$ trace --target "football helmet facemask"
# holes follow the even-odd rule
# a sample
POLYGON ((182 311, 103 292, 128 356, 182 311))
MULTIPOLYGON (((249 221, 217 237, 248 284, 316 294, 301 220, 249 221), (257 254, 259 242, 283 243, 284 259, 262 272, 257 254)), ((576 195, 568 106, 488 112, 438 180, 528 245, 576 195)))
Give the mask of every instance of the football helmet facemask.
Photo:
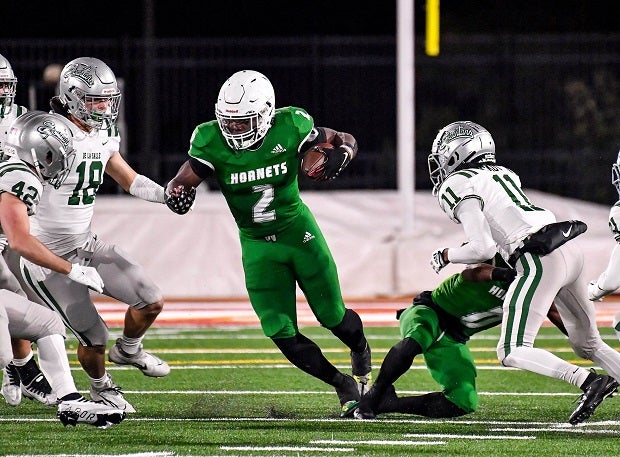
POLYGON ((619 151, 618 156, 616 161, 612 166, 612 183, 616 189, 620 198, 620 153, 619 151))
POLYGON ((13 107, 14 100, 16 93, 17 80, 10 64, 6 58, 0 55, 0 118, 4 117, 10 113, 13 107))
POLYGON ((114 73, 106 64, 97 58, 87 57, 80 57, 66 64, 61 73, 59 85, 60 99, 67 107, 69 113, 90 128, 96 130, 107 129, 115 125, 118 116, 121 96, 114 73))
POLYGON ((275 113, 275 94, 271 83, 264 75, 256 71, 248 70, 243 70, 232 75, 221 87, 215 107, 216 117, 221 131, 228 145, 237 151, 247 149, 264 138, 272 124, 275 113))
POLYGON ((473 163, 495 163, 495 143, 490 133, 483 127, 473 122, 467 121, 459 121, 450 124, 441 129, 434 140, 428 160, 428 165, 431 182, 433 183, 433 195, 437 195, 441 185, 446 178, 462 164, 473 163))
POLYGON ((9 154, 17 157, 32 167, 34 171, 42 182, 47 182, 57 189, 65 179, 75 158, 75 152, 73 146, 73 136, 65 118, 59 115, 47 113, 40 111, 30 111, 18 117, 10 127, 9 134, 4 146, 9 154))

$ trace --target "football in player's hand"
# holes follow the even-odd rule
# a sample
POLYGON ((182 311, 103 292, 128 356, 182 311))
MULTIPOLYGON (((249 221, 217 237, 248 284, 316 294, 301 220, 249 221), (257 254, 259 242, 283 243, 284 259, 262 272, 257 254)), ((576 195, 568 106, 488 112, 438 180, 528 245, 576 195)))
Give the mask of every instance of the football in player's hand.
POLYGON ((319 180, 323 177, 324 171, 324 165, 327 160, 327 154, 323 151, 326 149, 334 149, 333 145, 329 143, 321 143, 314 146, 304 153, 301 163, 301 169, 304 174, 312 179, 319 180))

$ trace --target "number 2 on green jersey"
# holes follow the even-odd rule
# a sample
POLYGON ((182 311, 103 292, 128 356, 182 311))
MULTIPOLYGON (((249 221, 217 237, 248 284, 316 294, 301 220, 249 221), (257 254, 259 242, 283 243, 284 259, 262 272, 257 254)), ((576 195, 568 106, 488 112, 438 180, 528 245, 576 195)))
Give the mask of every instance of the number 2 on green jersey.
POLYGON ((272 221, 276 219, 276 214, 275 210, 271 210, 267 211, 267 209, 274 199, 274 189, 272 185, 268 184, 253 186, 253 193, 261 193, 259 200, 252 206, 252 220, 256 223, 263 223, 272 221))

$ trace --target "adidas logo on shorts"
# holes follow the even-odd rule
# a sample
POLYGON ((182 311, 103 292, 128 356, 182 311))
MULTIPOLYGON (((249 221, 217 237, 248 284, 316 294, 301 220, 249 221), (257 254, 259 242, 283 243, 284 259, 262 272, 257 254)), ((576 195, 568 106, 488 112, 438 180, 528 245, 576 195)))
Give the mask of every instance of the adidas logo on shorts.
POLYGON ((305 243, 315 238, 315 236, 310 233, 306 231, 302 242, 305 243))

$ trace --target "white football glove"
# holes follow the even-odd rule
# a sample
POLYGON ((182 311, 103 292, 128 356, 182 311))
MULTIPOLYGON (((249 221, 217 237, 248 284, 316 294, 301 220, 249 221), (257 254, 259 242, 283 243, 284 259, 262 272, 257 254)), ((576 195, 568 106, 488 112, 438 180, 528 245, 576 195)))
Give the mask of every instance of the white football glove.
POLYGON ((602 299, 606 294, 607 296, 607 291, 600 289, 600 288, 597 281, 591 281, 588 285, 588 299, 592 301, 602 301, 602 299))
POLYGON ((446 262, 443 257, 443 251, 447 248, 442 248, 434 251, 431 256, 430 264, 436 273, 438 273, 450 262, 446 262))
POLYGON ((103 281, 96 269, 89 266, 84 266, 77 264, 72 264, 72 270, 66 275, 72 280, 84 285, 93 290, 102 294, 104 285, 103 281))

